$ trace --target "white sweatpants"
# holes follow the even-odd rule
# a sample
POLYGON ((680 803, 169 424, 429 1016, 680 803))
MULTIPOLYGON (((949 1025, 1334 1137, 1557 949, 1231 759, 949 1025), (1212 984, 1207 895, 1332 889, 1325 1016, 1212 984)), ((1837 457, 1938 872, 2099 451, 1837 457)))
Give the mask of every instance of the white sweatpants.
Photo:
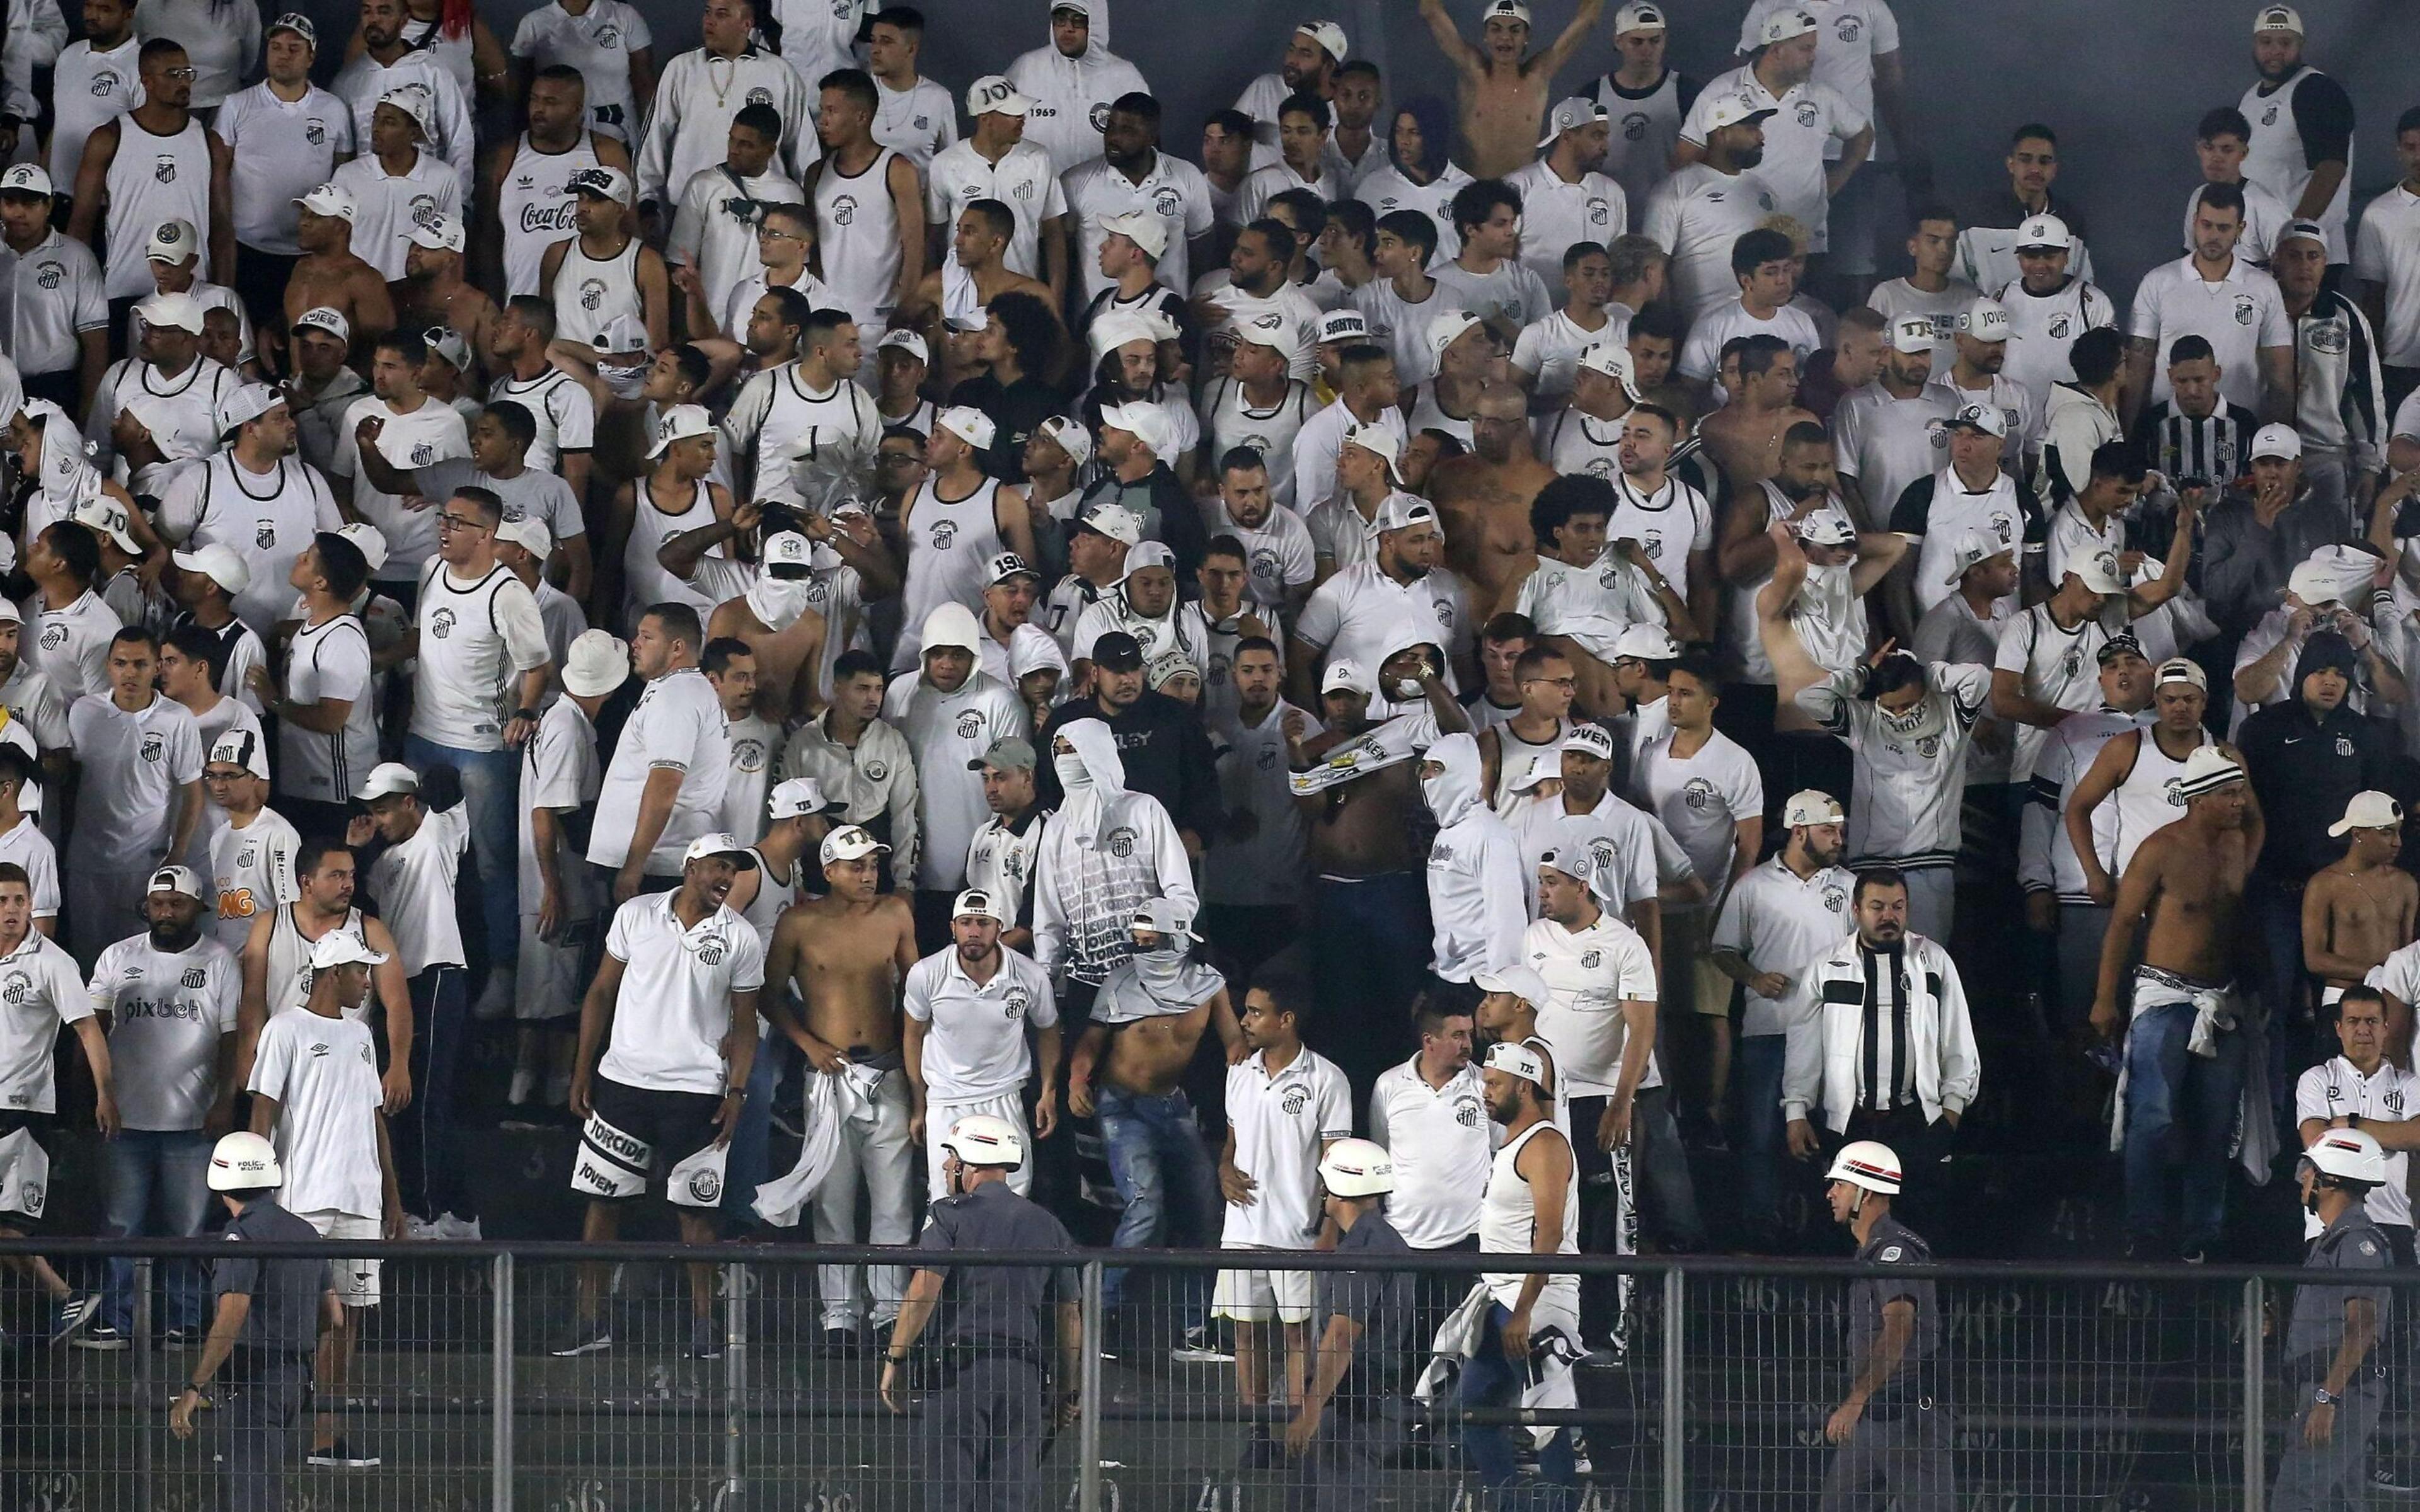
POLYGON ((928 1199, 937 1201, 947 1196, 941 1142, 957 1119, 971 1115, 988 1115, 1003 1119, 1016 1126, 1023 1136, 1027 1160, 1008 1176, 1008 1184, 1018 1196, 1030 1195, 1032 1178, 1034 1141, 1023 1109, 1021 1092, 1010 1091, 986 1098, 944 1100, 928 1097, 924 1138, 928 1175, 928 1199))
MULTIPOLYGON (((910 1103, 905 1072, 894 1069, 885 1073, 875 1088, 875 1119, 870 1133, 855 1122, 845 1123, 834 1165, 816 1191, 812 1209, 813 1237, 818 1243, 907 1245, 915 1238, 916 1203, 912 1180, 912 1145, 909 1137, 910 1103), (855 1211, 861 1184, 869 1196, 870 1232, 861 1241, 855 1230, 855 1211)), ((823 1328, 853 1328, 866 1316, 857 1290, 855 1266, 829 1265, 817 1269, 823 1328)), ((905 1266, 875 1266, 866 1279, 875 1324, 887 1324, 898 1315, 906 1285, 905 1266)))

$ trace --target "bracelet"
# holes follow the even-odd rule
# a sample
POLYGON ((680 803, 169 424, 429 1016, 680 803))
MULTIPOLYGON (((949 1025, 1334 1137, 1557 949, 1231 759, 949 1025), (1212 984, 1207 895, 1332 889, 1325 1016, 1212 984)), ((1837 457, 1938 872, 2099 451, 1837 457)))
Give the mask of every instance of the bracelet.
POLYGON ((511 717, 516 720, 536 721, 541 716, 538 710, 525 706, 516 710, 511 717))
POLYGON ((908 1363, 908 1355, 892 1352, 886 1352, 885 1359, 888 1364, 902 1365, 908 1363))

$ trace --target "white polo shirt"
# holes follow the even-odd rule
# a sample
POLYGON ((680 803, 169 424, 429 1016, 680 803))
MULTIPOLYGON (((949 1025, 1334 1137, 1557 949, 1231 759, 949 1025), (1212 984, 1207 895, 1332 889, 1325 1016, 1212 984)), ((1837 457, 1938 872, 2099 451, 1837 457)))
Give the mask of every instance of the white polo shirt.
MULTIPOLYGON (((2405 1121, 2420 1114, 2420 1078, 2383 1059, 2376 1072, 2365 1078, 2346 1057, 2339 1055, 2304 1072, 2296 1085, 2295 1116, 2298 1122, 2314 1119, 2327 1120, 2347 1116, 2388 1121, 2405 1121)), ((2410 1152, 2391 1149, 2385 1156, 2386 1181, 2371 1189, 2365 1202, 2372 1222, 2410 1228, 2413 1222, 2412 1201, 2406 1187, 2410 1152)), ((2304 1238, 2318 1235, 2322 1227, 2316 1216, 2305 1212, 2304 1238)))
POLYGON ((411 838, 383 849, 371 867, 365 883, 395 939, 407 976, 415 976, 434 965, 466 966, 467 959, 456 916, 456 887, 462 856, 470 844, 471 825, 467 803, 457 803, 453 808, 427 812, 411 838))
POLYGON ((110 321, 101 268, 89 248, 53 230, 22 255, 0 244, 0 281, 5 281, 8 297, 5 323, 0 323, 0 347, 23 374, 40 375, 77 369, 81 359, 80 336, 85 332, 106 329, 110 321))
POLYGON ((1207 181, 1199 167, 1158 149, 1152 169, 1139 184, 1097 156, 1068 168, 1060 179, 1069 212, 1075 217, 1078 246, 1076 265, 1081 297, 1088 301, 1110 285, 1098 267, 1098 253, 1107 234, 1102 223, 1110 218, 1135 212, 1154 214, 1166 222, 1167 248, 1154 269, 1156 280, 1183 292, 1191 286, 1187 239, 1208 236, 1215 223, 1207 181))
POLYGON ((728 775, 726 725, 716 690, 698 669, 690 666, 650 681, 623 731, 600 790, 587 858, 597 864, 617 869, 625 864, 638 821, 641 798, 649 772, 659 769, 679 770, 684 777, 670 817, 645 865, 657 875, 678 875, 689 842, 710 830, 718 818, 728 775))
POLYGON ((956 217, 973 199, 989 198, 1007 206, 1016 221, 1015 231, 1002 255, 1004 266, 1023 276, 1039 279, 1044 270, 1039 250, 1039 225, 1067 213, 1068 202, 1047 151, 1035 144, 1018 141, 995 164, 983 157, 970 139, 956 142, 935 154, 926 167, 926 211, 929 223, 954 231, 956 217))
POLYGON ((1826 162, 1841 156, 1839 146, 1869 128, 1869 115, 1830 85, 1811 77, 1776 99, 1755 75, 1752 65, 1744 65, 1709 82, 1681 125, 1681 139, 1703 147, 1714 103, 1730 96, 1745 101, 1750 109, 1775 112, 1764 122, 1764 156, 1757 170, 1776 190, 1781 209, 1808 228, 1812 253, 1826 252, 1829 200, 1825 173, 1826 162))
POLYGON ((335 1211, 362 1218, 376 1218, 383 1212, 383 1184, 377 1129, 383 1098, 371 1031, 363 1020, 300 1010, 272 1013, 260 1031, 247 1090, 274 1099, 280 1106, 273 1139, 284 1180, 278 1200, 301 1211, 335 1211))
POLYGON ((149 1132, 201 1129, 213 1099, 221 1038, 235 1031, 242 975, 236 956, 206 932, 186 950, 171 953, 156 949, 147 932, 109 945, 99 956, 86 989, 94 1011, 112 1014, 109 1047, 117 1101, 126 1128, 149 1132))
MULTIPOLYGON (((1854 877, 1839 866, 1823 868, 1802 880, 1776 856, 1742 876, 1726 901, 1711 937, 1712 948, 1735 951, 1757 972, 1776 971, 1794 980, 1805 964, 1830 951, 1854 926, 1851 911, 1854 877)), ((1751 989, 1746 992, 1745 1036, 1780 1035, 1788 1027, 1784 1010, 1789 997, 1766 998, 1751 989)))
POLYGON ((1309 1248, 1315 1240, 1324 1215, 1317 1164, 1327 1143, 1353 1134, 1350 1085, 1335 1064, 1304 1045, 1287 1067, 1272 1075, 1264 1068, 1265 1052, 1255 1052, 1227 1071, 1226 1111, 1235 1145, 1234 1165, 1257 1183, 1252 1204, 1226 1205, 1221 1247, 1309 1248))
POLYGON ((1047 973, 1027 954, 1002 946, 1001 964, 989 980, 979 985, 962 969, 954 945, 918 962, 908 974, 903 995, 906 1015, 928 1027, 922 1049, 923 1074, 929 1102, 974 1101, 1016 1093, 1023 1087, 1033 1066, 1024 1033, 1028 1022, 1039 1029, 1056 1026, 1058 1016, 1047 973))
POLYGON ((2393 366, 2420 366, 2420 198, 2399 182, 2369 202, 2359 224, 2352 251, 2352 277, 2381 286, 2384 320, 2379 331, 2380 363, 2393 366))
POLYGON ((1397 584, 1372 562, 1343 567, 1314 591, 1303 608, 1296 627, 1297 639, 1319 652, 1323 662, 1351 657, 1365 669, 1374 669, 1406 642, 1406 632, 1416 626, 1450 653, 1467 629, 1467 608, 1460 579, 1451 571, 1437 567, 1411 584, 1397 584))
POLYGON ((2265 348, 2293 348, 2295 337, 2274 278, 2239 254, 2232 258, 2226 275, 2215 284, 2204 281, 2190 255, 2156 267, 2145 274, 2136 290, 2128 334, 2156 343, 2150 402, 2157 403, 2173 397, 2167 373, 2169 347, 2183 334, 2199 334, 2210 341, 2221 368, 2220 388, 2224 399, 2256 409, 2260 406, 2262 380, 2258 353, 2265 348))
POLYGON ((462 181, 452 165, 424 148, 417 153, 411 166, 402 175, 389 175, 374 152, 366 152, 335 167, 331 180, 352 193, 357 202, 350 250, 391 282, 404 278, 407 237, 415 227, 431 224, 442 215, 461 215, 462 181))
POLYGON ((730 1029, 734 993, 757 991, 764 984, 765 949, 744 917, 721 905, 692 928, 684 928, 673 908, 676 891, 633 898, 615 912, 605 949, 625 969, 608 1044, 597 1073, 632 1088, 722 1095, 727 1084, 722 1043, 730 1029))
POLYGON ((1419 1072, 1417 1057, 1381 1072, 1374 1081, 1368 1110, 1370 1138, 1387 1148, 1394 1164, 1395 1184, 1385 1205, 1388 1222, 1413 1249, 1444 1249, 1475 1236, 1494 1144, 1494 1126, 1486 1111, 1482 1079, 1478 1066, 1466 1063, 1439 1088, 1432 1088, 1419 1072))
POLYGON ((1506 182, 1521 195, 1521 261, 1541 278, 1551 300, 1560 304, 1566 291, 1561 261, 1571 246, 1585 240, 1607 247, 1628 230, 1628 199, 1621 185, 1601 172, 1584 172, 1576 181, 1562 180, 1543 156, 1507 177, 1506 182))
POLYGON ((16 951, 0 958, 0 1112, 55 1113, 54 1057, 60 1027, 92 1017, 94 1010, 72 956, 39 932, 31 928, 16 951))
MULTIPOLYGON (((1550 987, 1550 1000, 1537 1011, 1537 1031, 1554 1053, 1559 1091, 1567 1098, 1608 1096, 1616 1092, 1628 1028, 1621 1008, 1625 1001, 1656 1002, 1658 992, 1653 957, 1642 936, 1614 913, 1606 912, 1590 928, 1575 932, 1548 918, 1533 919, 1523 935, 1523 953, 1550 987)), ((1640 1088, 1661 1086, 1661 1076, 1652 1052, 1640 1088)))

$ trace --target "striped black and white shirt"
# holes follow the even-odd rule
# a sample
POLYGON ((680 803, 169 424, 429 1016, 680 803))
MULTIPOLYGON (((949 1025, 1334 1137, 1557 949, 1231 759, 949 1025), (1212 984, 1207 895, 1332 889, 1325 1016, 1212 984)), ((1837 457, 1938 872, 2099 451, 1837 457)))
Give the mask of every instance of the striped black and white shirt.
POLYGON ((2222 399, 2213 413, 2200 419, 2185 414, 2171 398, 2148 406, 2137 422, 2133 437, 2149 467, 2180 487, 2190 480, 2205 481, 2219 490, 2249 471, 2251 442, 2262 423, 2255 410, 2222 399))

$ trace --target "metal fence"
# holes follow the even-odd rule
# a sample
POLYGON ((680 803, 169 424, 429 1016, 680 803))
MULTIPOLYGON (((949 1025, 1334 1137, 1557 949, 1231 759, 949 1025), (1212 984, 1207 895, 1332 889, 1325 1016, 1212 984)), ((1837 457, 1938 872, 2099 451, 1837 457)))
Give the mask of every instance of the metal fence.
MULTIPOLYGON (((1025 1440, 1035 1457, 984 1459, 979 1475, 1035 1475, 1051 1512, 1235 1512, 1305 1504, 1286 1431, 1321 1324, 1202 1322, 1223 1256, 1161 1252, 990 1257, 998 1265, 1052 1264, 1069 1271, 1082 1344, 1063 1427, 1036 1416, 977 1424, 950 1386, 981 1359, 923 1348, 892 1410, 879 1396, 879 1343, 839 1349, 826 1326, 881 1310, 903 1252, 808 1247, 417 1243, 384 1247, 380 1304, 359 1314, 356 1350, 338 1381, 323 1351, 318 1421, 297 1431, 286 1480, 289 1511, 539 1509, 543 1512, 879 1512, 951 1504, 952 1443, 1025 1440), (302 1463, 305 1442, 334 1437, 376 1468, 302 1463), (597 1329, 575 1329, 582 1268, 594 1281, 597 1329), (603 1333, 611 1346, 559 1354, 603 1333)), ((1892 1273, 1937 1283, 1941 1340, 1928 1375, 1955 1508, 2261 1508, 2303 1393, 2288 1390, 2279 1360, 2295 1273, 2204 1267, 2107 1269, 1956 1265, 1892 1273)), ((1561 1427, 1577 1440, 1576 1490, 1534 1503, 1592 1511, 1811 1507, 1840 1454, 1823 1431, 1850 1379, 1844 1313, 1853 1263, 1582 1258, 1556 1262, 1622 1301, 1621 1340, 1577 1365, 1568 1410, 1396 1396, 1345 1413, 1375 1434, 1373 1478, 1342 1505, 1471 1509, 1517 1502, 1482 1495, 1465 1442, 1471 1430, 1561 1427)), ((163 1338, 192 1317, 179 1274, 218 1249, 163 1242, 0 1243, 0 1506, 11 1512, 203 1512, 219 1506, 225 1426, 209 1413, 190 1442, 170 1435, 166 1411, 198 1355, 163 1338), (105 1352, 46 1341, 47 1299, 15 1258, 40 1252, 75 1286, 101 1286, 109 1258, 132 1259, 132 1345, 105 1352)), ((1402 1282, 1416 1330, 1404 1378, 1426 1363, 1430 1329, 1466 1290, 1476 1256, 1418 1256, 1402 1282)), ((2420 1294, 2402 1288, 2381 1349, 2392 1395, 2373 1452, 2398 1467, 2413 1445, 2400 1367, 2420 1294)), ((1268 1256, 1309 1274, 1316 1310, 1351 1259, 1268 1256)), ((350 1257, 365 1245, 260 1246, 256 1253, 350 1257)))

